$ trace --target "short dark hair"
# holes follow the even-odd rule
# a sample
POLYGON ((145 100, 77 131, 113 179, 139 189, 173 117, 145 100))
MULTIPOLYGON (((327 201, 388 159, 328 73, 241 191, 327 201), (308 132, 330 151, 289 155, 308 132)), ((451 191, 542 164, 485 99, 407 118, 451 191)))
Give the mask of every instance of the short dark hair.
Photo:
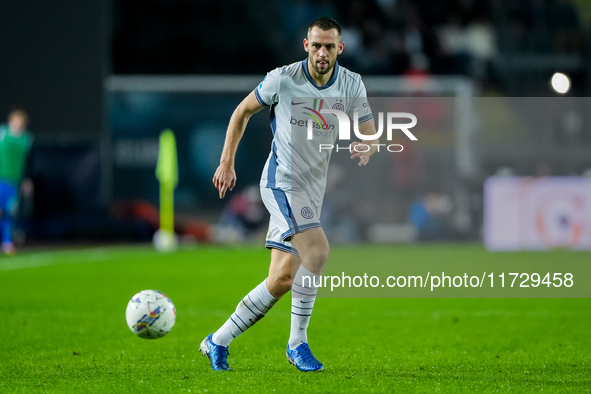
POLYGON ((332 29, 336 29, 340 37, 341 33, 341 28, 337 21, 331 18, 327 17, 320 17, 312 22, 309 27, 308 31, 312 30, 313 27, 317 27, 324 31, 327 31, 332 29))

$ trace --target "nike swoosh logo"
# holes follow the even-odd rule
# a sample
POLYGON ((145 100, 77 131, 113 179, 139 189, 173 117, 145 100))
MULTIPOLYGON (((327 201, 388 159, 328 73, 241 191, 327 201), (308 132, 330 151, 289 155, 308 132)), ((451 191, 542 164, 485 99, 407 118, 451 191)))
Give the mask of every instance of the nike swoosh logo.
POLYGON ((297 103, 292 100, 291 103, 291 105, 296 105, 305 104, 305 102, 299 102, 297 103))
POLYGON ((315 301, 305 301, 307 302, 300 300, 300 303, 310 303, 315 301))

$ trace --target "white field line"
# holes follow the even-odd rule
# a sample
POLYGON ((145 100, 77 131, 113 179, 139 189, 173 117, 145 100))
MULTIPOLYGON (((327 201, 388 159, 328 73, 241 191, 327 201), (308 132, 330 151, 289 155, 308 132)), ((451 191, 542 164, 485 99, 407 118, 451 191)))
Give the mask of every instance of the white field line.
POLYGON ((37 253, 33 252, 22 255, 18 255, 11 257, 0 258, 0 271, 8 271, 64 264, 78 264, 102 262, 112 260, 118 257, 118 255, 128 253, 132 250, 140 250, 145 247, 147 252, 151 250, 146 246, 132 247, 127 246, 125 247, 104 247, 55 251, 47 251, 37 253), (77 260, 72 257, 79 256, 77 260))

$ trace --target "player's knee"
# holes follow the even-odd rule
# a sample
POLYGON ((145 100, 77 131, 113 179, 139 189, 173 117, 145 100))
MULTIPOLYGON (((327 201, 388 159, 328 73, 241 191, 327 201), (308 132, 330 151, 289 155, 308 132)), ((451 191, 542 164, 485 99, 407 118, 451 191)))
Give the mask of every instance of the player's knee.
POLYGON ((310 259, 316 264, 320 264, 321 265, 325 264, 328 258, 329 252, 329 248, 328 244, 324 245, 319 245, 316 247, 314 249, 311 253, 310 259))

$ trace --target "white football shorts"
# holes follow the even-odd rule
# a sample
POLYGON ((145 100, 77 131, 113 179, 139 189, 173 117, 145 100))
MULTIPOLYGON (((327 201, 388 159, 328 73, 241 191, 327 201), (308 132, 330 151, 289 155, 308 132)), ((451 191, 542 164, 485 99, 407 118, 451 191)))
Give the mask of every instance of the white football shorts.
POLYGON ((271 216, 265 246, 270 249, 277 249, 300 256, 292 244, 291 237, 296 234, 312 228, 321 227, 320 219, 321 207, 314 204, 314 203, 304 191, 297 192, 261 187, 261 196, 264 204, 271 216))

